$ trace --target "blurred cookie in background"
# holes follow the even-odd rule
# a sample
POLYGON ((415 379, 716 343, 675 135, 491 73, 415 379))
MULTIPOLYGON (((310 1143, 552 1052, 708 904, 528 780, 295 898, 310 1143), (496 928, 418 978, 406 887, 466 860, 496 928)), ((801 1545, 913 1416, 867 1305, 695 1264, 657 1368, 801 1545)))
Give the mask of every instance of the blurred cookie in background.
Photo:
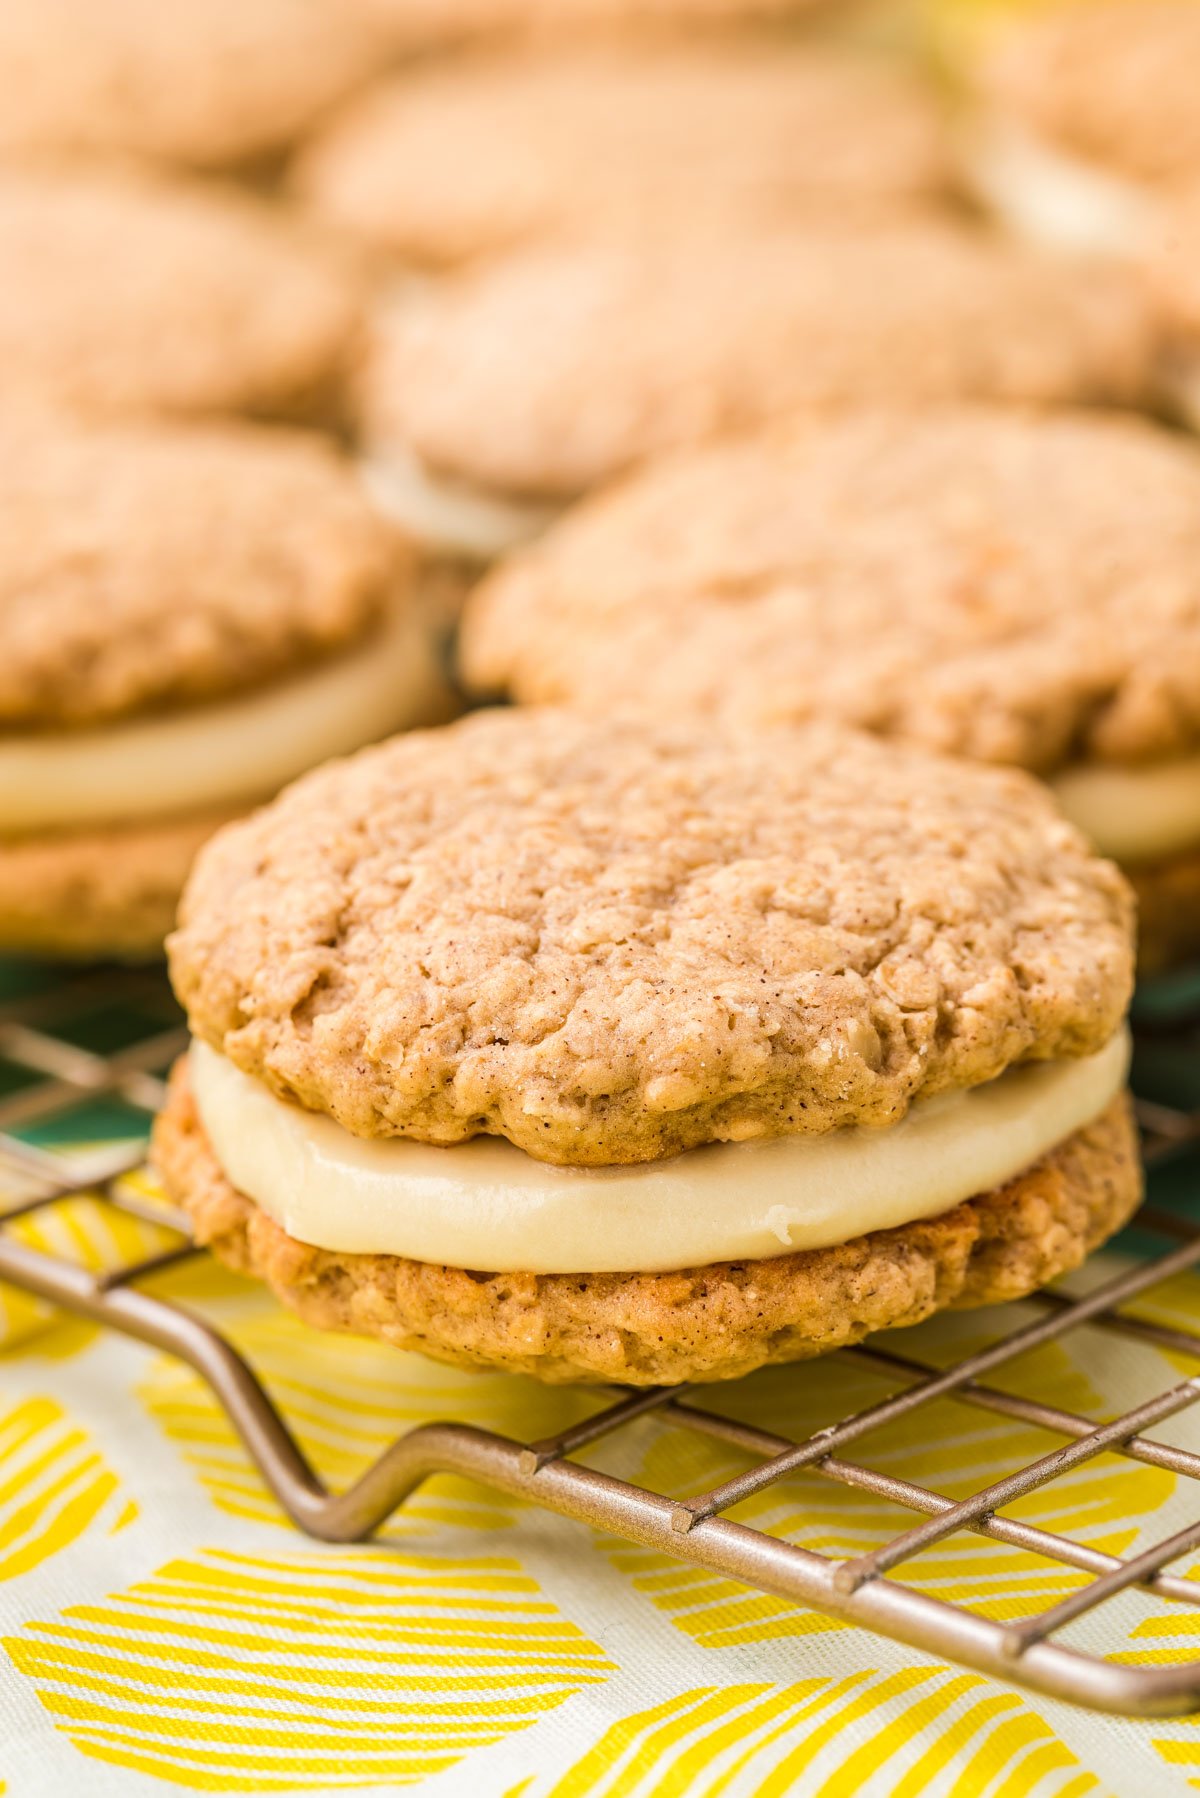
POLYGON ((982 761, 1019 765, 1046 778, 1069 816, 1131 875, 1141 903, 1143 968, 1161 967, 1200 948, 1200 454, 1186 439, 1131 417, 958 407, 916 413, 872 410, 805 418, 732 444, 676 458, 594 499, 492 574, 468 602, 460 644, 467 685, 529 703, 564 703, 601 715, 616 703, 638 705, 659 718, 698 715, 756 727, 827 717, 982 761))
POLYGON ((1195 0, 1102 0, 1097 4, 1062 0, 1049 8, 1033 8, 994 22, 969 70, 970 114, 965 135, 967 169, 975 191, 1013 226, 1032 237, 1068 248, 1139 250, 1153 229, 1154 199, 1181 184, 1200 182, 1200 4, 1195 0))
POLYGON ((809 46, 741 39, 713 45, 570 47, 472 56, 420 65, 350 105, 301 158, 295 183, 302 198, 324 220, 388 261, 419 270, 446 270, 513 248, 559 237, 617 237, 788 222, 822 208, 841 217, 861 207, 866 214, 940 196, 949 188, 948 162, 936 102, 902 66, 809 46))
POLYGON ((89 0, 5 0, 0 10, 0 154, 35 152, 126 155, 196 169, 244 168, 280 153, 353 88, 378 60, 383 46, 358 11, 335 0, 89 0))
POLYGON ((1044 401, 1134 400, 1147 380, 1152 332, 1143 293, 1131 275, 1109 268, 1082 270, 947 222, 905 221, 859 233, 825 225, 785 233, 753 231, 624 245, 556 246, 512 255, 421 294, 400 295, 378 315, 357 384, 360 435, 376 491, 418 538, 452 547, 459 524, 479 525, 473 546, 494 553, 544 527, 551 512, 642 460, 816 402, 889 400, 910 403, 968 397, 1044 401))
POLYGON ((1200 177, 1191 186, 1160 205, 1141 260, 1157 310, 1161 336, 1157 382, 1163 399, 1181 421, 1200 432, 1200 177))
POLYGON ((784 22, 816 11, 826 0, 340 0, 343 5, 383 33, 394 48, 405 53, 443 50, 482 40, 535 37, 598 31, 633 31, 643 34, 672 30, 784 22))
POLYGON ((132 173, 16 169, 0 167, 0 389, 6 399, 32 397, 93 414, 221 414, 322 419, 338 408, 342 374, 360 323, 359 287, 343 263, 273 209, 236 190, 132 173))
POLYGON ((312 764, 405 726, 448 715, 447 695, 406 549, 368 503, 351 467, 319 438, 249 427, 82 427, 59 418, 22 413, 0 419, 5 478, 0 490, 0 948, 136 958, 158 954, 194 851, 219 823, 246 810, 312 764))

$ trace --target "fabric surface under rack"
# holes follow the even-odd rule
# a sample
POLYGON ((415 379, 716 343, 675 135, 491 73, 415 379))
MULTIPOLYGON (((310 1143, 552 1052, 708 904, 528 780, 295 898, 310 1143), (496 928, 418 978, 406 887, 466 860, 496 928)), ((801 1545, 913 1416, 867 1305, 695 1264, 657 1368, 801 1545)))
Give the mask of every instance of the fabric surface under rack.
POLYGON ((397 1790, 551 1798, 654 1793, 1051 1793, 1185 1791, 1200 1771, 1200 1720, 1161 1712, 1200 1707, 1200 1354, 1200 1154, 1200 1049, 1188 995, 1169 989, 1144 1001, 1137 1074, 1156 1167, 1149 1220, 1069 1283, 1074 1296, 943 1318, 819 1363, 769 1370, 728 1388, 623 1396, 447 1370, 373 1343, 319 1337, 186 1244, 139 1163, 145 1120, 180 1036, 169 995, 156 975, 53 973, 6 969, 0 999, 0 1264, 20 1284, 0 1285, 0 1772, 14 1798, 60 1793, 82 1778, 89 1793, 397 1790), (276 1498, 217 1399, 229 1402, 281 1496, 276 1498), (1063 1704, 1057 1691, 1094 1705, 1160 1714, 1145 1722, 1063 1704), (76 1305, 67 1316, 27 1289, 41 1282, 76 1305), (134 1343, 94 1319, 118 1321, 153 1341, 134 1343), (847 1624, 849 1613, 906 1640, 847 1624))

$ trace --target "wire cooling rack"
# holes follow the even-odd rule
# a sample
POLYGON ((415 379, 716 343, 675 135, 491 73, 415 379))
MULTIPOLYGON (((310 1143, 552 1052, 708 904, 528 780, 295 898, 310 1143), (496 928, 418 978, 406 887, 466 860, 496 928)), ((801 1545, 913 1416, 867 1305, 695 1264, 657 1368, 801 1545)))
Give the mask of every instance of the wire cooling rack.
MULTIPOLYGON (((1200 1605, 1200 1580, 1166 1571, 1200 1545, 1200 1455, 1156 1438, 1155 1427, 1200 1402, 1200 1332, 1130 1316, 1128 1303, 1200 1262, 1200 1226, 1179 1209, 1148 1208, 1138 1223, 1157 1248, 1081 1298, 1050 1292, 1036 1296, 1036 1317, 944 1368, 903 1353, 901 1332, 843 1351, 887 1378, 892 1394, 798 1442, 728 1416, 691 1388, 621 1390, 594 1415, 553 1438, 526 1442, 454 1422, 418 1426, 400 1438, 346 1490, 332 1493, 318 1477, 256 1373, 229 1340, 202 1315, 144 1287, 164 1269, 198 1254, 183 1216, 131 1189, 127 1176, 142 1165, 146 1122, 163 1095, 162 1075, 186 1039, 167 987, 156 974, 103 971, 60 977, 30 975, 26 990, 0 1003, 0 1280, 179 1357, 207 1382, 279 1503, 302 1531, 339 1543, 368 1537, 430 1475, 453 1471, 643 1545, 960 1663, 1078 1704, 1125 1715, 1166 1716, 1200 1710, 1200 1660, 1155 1667, 1127 1665, 1055 1640, 1062 1628, 1135 1588, 1184 1607, 1200 1605), (1176 1474, 1195 1496, 1197 1520, 1128 1559, 1001 1513, 1013 1501, 1045 1488, 1099 1455, 1114 1454, 1176 1474), (988 1375, 1085 1326, 1151 1344, 1196 1365, 1197 1376, 1156 1391, 1118 1417, 1102 1421, 988 1383, 988 1375), (880 1427, 902 1420, 920 1443, 932 1401, 948 1399, 1059 1439, 1050 1452, 960 1500, 854 1458, 880 1427), (1000 1621, 921 1590, 895 1572, 964 1530, 1088 1576, 1056 1603, 1019 1621, 1000 1621), (872 1552, 841 1561, 728 1517, 740 1501, 800 1472, 891 1501, 916 1519, 872 1552), (752 1456, 748 1470, 708 1491, 680 1500, 579 1463, 573 1456, 651 1414, 752 1456), (114 1270, 98 1272, 22 1241, 5 1225, 82 1196, 172 1230, 170 1246, 114 1270), (61 1144, 90 1140, 97 1104, 130 1120, 126 1140, 83 1159, 62 1154, 61 1144)), ((1144 1006, 1140 1024, 1141 1118, 1149 1163, 1177 1174, 1200 1138, 1200 1006, 1180 1008, 1177 998, 1165 1007, 1144 1006)), ((1114 1623, 1111 1652, 1125 1639, 1114 1623)))

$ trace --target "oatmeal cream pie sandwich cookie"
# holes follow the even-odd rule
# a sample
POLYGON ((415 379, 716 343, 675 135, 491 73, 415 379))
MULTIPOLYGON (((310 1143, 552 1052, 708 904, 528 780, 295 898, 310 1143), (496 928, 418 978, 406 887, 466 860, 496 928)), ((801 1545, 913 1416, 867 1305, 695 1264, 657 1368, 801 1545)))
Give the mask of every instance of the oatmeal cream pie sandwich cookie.
POLYGON ((1141 1180, 1125 1084, 1132 952, 1129 890, 1024 774, 961 764, 834 727, 762 734, 584 718, 552 710, 494 712, 392 742, 306 776, 256 816, 222 831, 199 856, 169 948, 173 978, 194 1035, 157 1125, 155 1154, 168 1190, 220 1258, 263 1279, 314 1325, 372 1335, 455 1362, 520 1370, 550 1380, 657 1382, 732 1377, 766 1362, 810 1356, 938 1310, 1019 1296, 1077 1264, 1136 1208, 1141 1180))
POLYGON ((338 0, 53 0, 5 0, 0 9, 0 154, 53 153, 127 156, 197 169, 251 169, 286 148, 361 80, 382 53, 377 37, 338 0))
POLYGON ((1080 269, 948 221, 904 219, 861 232, 824 223, 783 231, 751 228, 626 244, 555 245, 519 251, 384 307, 371 332, 356 387, 360 439, 381 489, 421 490, 426 503, 484 506, 510 537, 536 534, 562 506, 643 459, 814 403, 982 398, 1035 401, 1133 401, 1144 392, 1153 346, 1148 305, 1134 276, 1113 268, 1080 269))
POLYGON ((877 408, 802 417, 723 446, 679 456, 592 500, 488 578, 468 603, 459 645, 465 681, 480 693, 604 712, 617 695, 660 716, 716 716, 741 725, 790 724, 821 716, 987 762, 1017 764, 1047 779, 1068 816, 1129 873, 1139 896, 1142 967, 1156 969, 1200 950, 1200 454, 1188 438, 1125 415, 954 406, 913 414, 877 408))
POLYGON ((368 503, 353 472, 322 440, 250 427, 83 426, 42 415, 0 418, 0 733, 0 949, 138 958, 160 954, 192 856, 211 831, 325 757, 445 714, 445 692, 405 550, 368 503))
POLYGON ((1087 4, 1061 0, 1057 4, 1000 15, 966 57, 967 108, 963 137, 966 173, 977 194, 1011 225, 1028 236, 1068 248, 1138 251, 1154 240, 1158 202, 1180 187, 1200 182, 1200 107, 1197 103, 1197 76, 1200 69, 1200 4, 1195 0, 1100 0, 1087 4))

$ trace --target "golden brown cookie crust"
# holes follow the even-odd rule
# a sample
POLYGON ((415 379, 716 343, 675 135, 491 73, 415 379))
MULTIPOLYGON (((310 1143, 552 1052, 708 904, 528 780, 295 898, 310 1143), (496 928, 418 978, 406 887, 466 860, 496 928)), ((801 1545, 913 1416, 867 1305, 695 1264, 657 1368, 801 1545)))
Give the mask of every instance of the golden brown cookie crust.
POLYGON ((451 1363, 526 1373, 548 1381, 612 1381, 640 1385, 734 1378, 766 1363, 806 1358, 846 1346, 877 1330, 916 1323, 938 1310, 1018 1299, 1075 1266, 1125 1222, 1141 1198, 1141 1175, 1131 1108, 1124 1096, 1022 1176, 939 1217, 862 1237, 842 1246, 766 1260, 655 1274, 546 1275, 492 1274, 435 1266, 392 1256, 342 1255, 307 1247, 289 1235, 227 1181, 199 1124, 182 1060, 174 1072, 167 1106, 156 1123, 153 1153, 169 1194, 190 1215, 198 1239, 237 1271, 261 1278, 311 1325, 376 1337, 451 1363))
POLYGON ((1066 153, 1151 183, 1170 183, 1200 170, 1200 109, 1196 104, 1196 71, 1200 64, 1200 11, 1191 0, 1108 0, 1081 6, 1068 2, 1048 9, 1032 10, 999 26, 997 41, 976 72, 976 85, 983 101, 1066 153))
POLYGON ((645 230, 719 229, 734 221, 788 222, 824 205, 831 213, 927 198, 950 183, 936 107, 914 79, 888 65, 806 46, 737 40, 717 45, 568 47, 429 63, 351 106, 305 154, 298 169, 298 190, 324 219, 378 250, 428 267, 446 268, 529 241, 645 230))
POLYGON ((1160 973, 1200 957, 1200 846, 1189 853, 1152 863, 1139 864, 1125 870, 1138 902, 1138 970, 1143 975, 1160 973))
POLYGON ((976 398, 1043 402, 1129 400, 1145 391, 1152 348, 1149 306, 1132 271, 1079 267, 956 225, 910 220, 859 233, 825 226, 782 233, 742 232, 626 245, 554 246, 514 253, 440 285, 436 295, 391 302, 378 316, 357 384, 361 426, 374 454, 385 457, 389 443, 419 456, 431 470, 495 491, 531 498, 574 497, 648 456, 696 444, 818 403, 901 403, 976 398))
POLYGON ((160 958, 191 863, 202 844, 234 814, 223 811, 144 823, 0 839, 0 951, 70 958, 142 961, 160 958))
POLYGON ((375 60, 380 46, 347 7, 300 0, 183 0, 6 0, 0 10, 0 147, 6 152, 126 153, 201 168, 238 166, 282 149, 357 82, 375 60))
POLYGON ((0 176, 0 371, 6 404, 24 398, 49 400, 89 415, 238 415, 297 418, 326 411, 355 342, 360 320, 360 286, 341 262, 269 207, 237 191, 128 173, 8 168, 0 176))
POLYGON ((150 708, 190 704, 268 682, 364 638, 381 621, 386 605, 401 604, 412 570, 398 539, 371 506, 353 469, 321 439, 243 426, 187 428, 158 424, 90 428, 48 419, 0 419, 0 457, 6 474, 0 493, 0 729, 91 725, 150 708))
POLYGON ((199 859, 171 946, 172 977, 196 1033, 278 1094, 330 1114, 353 1133, 453 1143, 484 1131, 503 1135, 539 1159, 564 1164, 614 1164, 653 1159, 707 1142, 897 1121, 917 1094, 978 1084, 1017 1061, 1092 1054, 1114 1033, 1126 1009, 1131 981, 1131 898, 1116 869, 1092 855, 1040 786, 1022 774, 959 764, 834 728, 737 736, 697 727, 518 710, 478 713, 442 731, 410 734, 304 777, 269 807, 222 833, 199 859))
POLYGON ((1146 422, 1099 413, 1022 413, 1003 408, 949 407, 917 414, 874 409, 805 418, 650 469, 568 515, 535 544, 508 557, 469 600, 459 648, 464 676, 476 691, 605 711, 617 694, 662 715, 720 716, 747 724, 795 723, 820 715, 981 760, 1014 763, 1044 773, 1077 761, 1147 762, 1194 754, 1200 739, 1200 455, 1191 440, 1146 422))

